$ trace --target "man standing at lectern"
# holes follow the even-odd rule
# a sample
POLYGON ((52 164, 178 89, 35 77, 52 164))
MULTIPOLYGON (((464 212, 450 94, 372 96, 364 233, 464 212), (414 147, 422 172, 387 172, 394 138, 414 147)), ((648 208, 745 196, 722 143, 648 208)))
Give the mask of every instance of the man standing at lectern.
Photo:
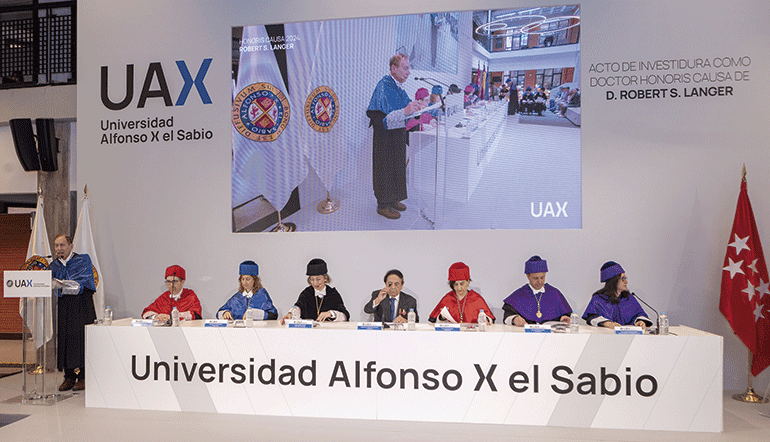
POLYGON ((406 146, 408 142, 408 134, 405 128, 406 116, 422 108, 423 104, 418 101, 411 101, 408 93, 404 90, 402 85, 410 75, 410 63, 408 57, 402 54, 396 54, 389 60, 390 74, 385 76, 378 82, 371 98, 367 112, 373 131, 373 188, 377 203, 377 213, 389 219, 398 219, 402 211, 406 210, 406 206, 401 202, 407 198, 406 179, 406 146))
POLYGON ((59 387, 59 391, 73 390, 78 391, 85 389, 85 325, 94 323, 96 317, 93 300, 93 295, 96 289, 93 268, 89 254, 73 254, 73 243, 71 237, 61 234, 55 238, 54 245, 56 258, 50 267, 52 271, 53 287, 58 297, 58 312, 57 316, 58 326, 58 346, 57 365, 59 370, 64 370, 64 381, 59 387))

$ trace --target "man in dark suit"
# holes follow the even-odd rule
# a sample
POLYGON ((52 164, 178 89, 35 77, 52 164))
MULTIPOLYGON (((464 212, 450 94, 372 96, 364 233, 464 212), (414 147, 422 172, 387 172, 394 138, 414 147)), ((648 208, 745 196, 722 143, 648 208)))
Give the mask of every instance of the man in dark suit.
POLYGON ((385 287, 379 290, 372 291, 371 300, 364 306, 364 311, 369 314, 373 314, 375 321, 394 322, 406 323, 410 309, 414 310, 416 317, 416 322, 419 322, 419 316, 417 313, 416 299, 408 294, 401 292, 403 285, 403 274, 398 270, 394 269, 387 272, 384 278, 385 287))

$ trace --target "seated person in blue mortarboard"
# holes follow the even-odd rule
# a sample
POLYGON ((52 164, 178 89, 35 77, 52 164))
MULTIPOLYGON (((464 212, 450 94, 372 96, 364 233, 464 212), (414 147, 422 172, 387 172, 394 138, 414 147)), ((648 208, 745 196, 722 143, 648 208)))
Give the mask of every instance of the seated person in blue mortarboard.
POLYGON ((243 319, 245 313, 248 308, 254 309, 252 319, 257 320, 269 320, 278 319, 277 310, 272 301, 267 291, 262 285, 259 275, 259 267, 254 261, 248 260, 241 263, 239 267, 239 287, 238 292, 231 297, 217 312, 217 319, 243 319))

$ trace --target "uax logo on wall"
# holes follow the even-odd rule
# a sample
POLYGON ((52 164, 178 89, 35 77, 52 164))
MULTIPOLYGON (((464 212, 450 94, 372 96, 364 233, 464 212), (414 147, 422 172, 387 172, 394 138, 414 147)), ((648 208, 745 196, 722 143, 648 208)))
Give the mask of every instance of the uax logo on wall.
MULTIPOLYGON (((183 106, 186 102, 190 92, 194 86, 203 104, 211 104, 212 102, 204 83, 205 77, 213 59, 208 57, 201 62, 194 79, 184 60, 179 60, 175 62, 179 74, 184 82, 183 86, 175 102, 173 102, 162 62, 153 62, 148 65, 136 108, 144 108, 148 98, 162 98, 165 107, 178 106, 183 106)), ((134 98, 134 76, 135 68, 134 64, 126 64, 125 89, 122 100, 116 102, 111 99, 108 93, 109 75, 109 66, 101 66, 101 100, 106 108, 117 111, 127 108, 132 102, 134 98)))

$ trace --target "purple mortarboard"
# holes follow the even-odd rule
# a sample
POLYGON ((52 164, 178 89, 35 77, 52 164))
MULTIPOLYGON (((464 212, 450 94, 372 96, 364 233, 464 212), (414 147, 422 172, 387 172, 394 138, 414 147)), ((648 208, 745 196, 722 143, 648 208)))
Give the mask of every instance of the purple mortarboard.
POLYGON ((600 275, 600 279, 602 283, 612 278, 625 272, 621 265, 613 261, 607 261, 601 268, 600 275))
POLYGON ((548 272, 547 261, 542 259, 537 255, 530 257, 525 263, 525 274, 548 272))

